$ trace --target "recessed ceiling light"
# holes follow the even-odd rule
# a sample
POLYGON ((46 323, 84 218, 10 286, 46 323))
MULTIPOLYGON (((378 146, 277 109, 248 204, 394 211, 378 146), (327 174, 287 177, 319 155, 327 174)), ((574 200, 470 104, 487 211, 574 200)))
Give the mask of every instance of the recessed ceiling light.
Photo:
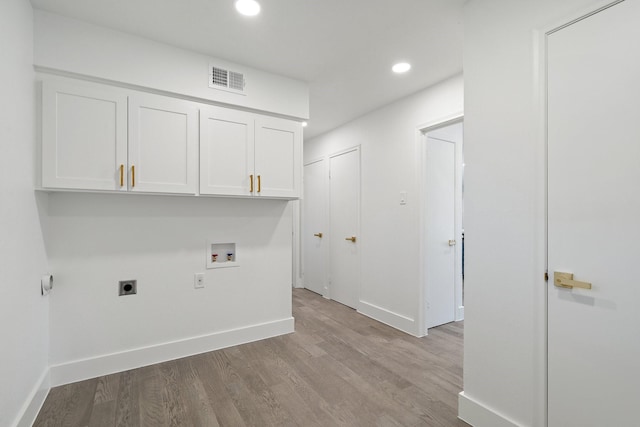
POLYGON ((396 73, 404 73, 410 70, 411 69, 411 65, 408 63, 406 63, 402 62, 404 63, 399 63, 395 64, 392 68, 392 71, 396 73))
POLYGON ((309 124, 305 121, 301 123, 302 127, 307 127, 308 125, 309 124))
POLYGON ((254 16, 259 13, 261 8, 259 3, 254 0, 236 0, 235 6, 238 12, 246 16, 254 16))

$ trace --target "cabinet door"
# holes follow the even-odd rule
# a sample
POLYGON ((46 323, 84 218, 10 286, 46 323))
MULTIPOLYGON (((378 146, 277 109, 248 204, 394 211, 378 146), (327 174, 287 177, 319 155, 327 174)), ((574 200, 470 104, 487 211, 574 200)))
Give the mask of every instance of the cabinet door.
POLYGON ((257 179, 256 195, 267 197, 299 198, 302 164, 302 129, 301 124, 293 121, 277 118, 262 116, 257 116, 256 121, 255 152, 255 172, 257 179))
POLYGON ((188 101, 147 94, 132 94, 129 99, 129 176, 128 183, 130 191, 196 194, 198 133, 198 105, 188 101))
POLYGON ((53 188, 98 190, 126 190, 126 185, 120 186, 120 166, 125 169, 127 161, 127 99, 126 95, 100 85, 83 82, 45 81, 43 85, 42 116, 42 187, 53 188))
POLYGON ((249 113, 217 107, 210 107, 201 109, 200 132, 200 193, 205 194, 246 196, 251 195, 252 182, 251 177, 254 167, 254 116, 249 113))

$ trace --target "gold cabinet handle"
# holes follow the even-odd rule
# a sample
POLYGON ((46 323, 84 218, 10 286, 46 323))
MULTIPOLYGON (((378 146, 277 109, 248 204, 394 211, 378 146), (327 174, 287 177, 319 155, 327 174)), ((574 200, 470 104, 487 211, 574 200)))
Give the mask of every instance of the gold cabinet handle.
POLYGON ((315 233, 314 236, 320 238, 324 237, 323 236, 323 233, 321 232, 319 233, 315 233))
POLYGON ((252 175, 250 175, 250 193, 253 193, 254 191, 254 176, 252 175))
POLYGON ((122 163, 120 166, 120 187, 123 187, 124 185, 124 166, 122 163))
POLYGON ((573 274, 571 273, 558 272, 554 272, 554 286, 559 287, 571 289, 575 287, 578 288, 588 289, 592 289, 592 284, 590 283, 573 280, 573 274))
POLYGON ((456 244, 456 240, 449 240, 448 242, 449 246, 455 246, 456 244))
POLYGON ((131 176, 132 188, 135 187, 135 167, 133 164, 131 167, 131 176))
POLYGON ((259 174, 257 177, 258 185, 258 187, 257 192, 260 193, 261 191, 261 177, 259 174))
POLYGON ((345 240, 350 241, 354 243, 356 242, 356 237, 354 236, 350 236, 352 237, 346 237, 345 240))

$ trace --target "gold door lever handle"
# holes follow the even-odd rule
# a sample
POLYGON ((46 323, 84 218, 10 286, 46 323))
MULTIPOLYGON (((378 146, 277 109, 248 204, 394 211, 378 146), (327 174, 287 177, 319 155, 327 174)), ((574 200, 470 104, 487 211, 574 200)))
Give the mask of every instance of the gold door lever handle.
POLYGON ((448 242, 449 246, 455 246, 456 244, 456 240, 449 240, 448 242))
POLYGON ((573 274, 571 273, 558 272, 554 272, 554 286, 559 287, 571 289, 575 287, 578 288, 588 289, 592 289, 592 284, 590 283, 573 280, 573 274))
POLYGON ((324 237, 323 236, 323 233, 321 232, 319 233, 315 233, 314 236, 320 238, 324 237))
POLYGON ((350 241, 354 243, 356 242, 356 237, 354 236, 350 236, 352 237, 346 237, 345 240, 350 241))

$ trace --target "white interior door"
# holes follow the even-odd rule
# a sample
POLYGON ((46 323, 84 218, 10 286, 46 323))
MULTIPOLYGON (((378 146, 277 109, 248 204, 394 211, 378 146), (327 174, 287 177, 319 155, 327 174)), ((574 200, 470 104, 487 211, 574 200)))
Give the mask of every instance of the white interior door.
POLYGON ((326 219, 326 188, 327 172, 325 160, 320 160, 304 166, 303 219, 303 259, 304 287, 322 295, 326 295, 326 245, 328 234, 326 219))
POLYGON ((357 308, 359 299, 359 238, 358 234, 359 226, 360 160, 359 149, 355 149, 330 157, 330 272, 330 298, 353 308, 357 308))
POLYGON ((426 170, 427 192, 425 212, 426 216, 426 260, 425 272, 427 303, 427 328, 433 327, 454 321, 456 308, 455 299, 456 250, 455 209, 455 177, 456 169, 455 142, 449 140, 441 139, 429 134, 426 139, 426 170))
POLYGON ((550 278, 548 288, 548 394, 549 426, 625 426, 638 424, 638 400, 640 396, 640 340, 638 334, 640 323, 640 289, 635 268, 640 258, 640 64, 640 24, 640 1, 627 0, 548 35, 548 266, 550 278), (592 289, 554 287, 554 276, 556 272, 572 273, 574 281, 591 283, 592 289))

